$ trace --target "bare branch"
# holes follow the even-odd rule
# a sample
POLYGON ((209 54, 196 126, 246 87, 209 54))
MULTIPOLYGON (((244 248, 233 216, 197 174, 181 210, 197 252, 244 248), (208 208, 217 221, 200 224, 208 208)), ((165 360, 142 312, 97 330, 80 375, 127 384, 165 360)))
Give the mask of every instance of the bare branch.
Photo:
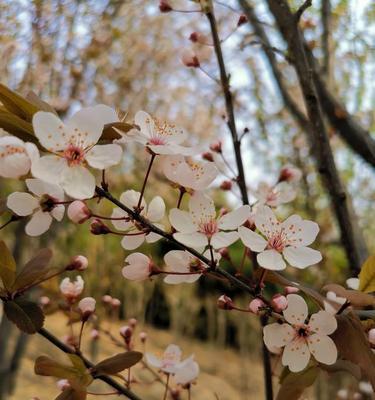
POLYGON ((295 13, 294 16, 295 22, 298 23, 299 21, 306 9, 312 6, 312 0, 305 0, 305 1, 298 9, 295 13))

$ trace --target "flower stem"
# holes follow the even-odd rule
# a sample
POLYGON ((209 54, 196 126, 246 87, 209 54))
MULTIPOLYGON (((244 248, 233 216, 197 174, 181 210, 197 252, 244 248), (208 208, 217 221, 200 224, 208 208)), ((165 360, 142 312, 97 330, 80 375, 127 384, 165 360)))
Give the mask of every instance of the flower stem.
POLYGON ((152 153, 151 156, 150 162, 146 173, 144 181, 142 187, 138 203, 136 208, 140 213, 140 208, 142 201, 144 193, 149 176, 155 157, 156 159, 156 154, 152 153))
POLYGON ((81 344, 83 332, 84 327, 85 323, 85 321, 82 321, 79 333, 78 344, 77 348, 78 348, 79 351, 81 348, 81 344))
POLYGON ((167 377, 167 378, 165 386, 165 390, 163 398, 163 400, 166 400, 167 398, 167 396, 169 388, 169 383, 170 375, 168 372, 167 377))
POLYGON ((179 188, 179 196, 177 204, 177 208, 179 209, 181 205, 183 197, 186 192, 186 191, 185 187, 181 186, 179 188))

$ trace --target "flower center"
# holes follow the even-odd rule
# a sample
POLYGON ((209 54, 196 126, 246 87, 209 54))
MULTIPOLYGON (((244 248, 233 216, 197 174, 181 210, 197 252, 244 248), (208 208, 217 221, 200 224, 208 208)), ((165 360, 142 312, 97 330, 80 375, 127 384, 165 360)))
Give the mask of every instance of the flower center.
POLYGON ((212 219, 211 220, 199 223, 199 231, 204 234, 208 237, 212 237, 214 234, 218 232, 218 228, 217 225, 216 220, 212 219))
POLYGON ((269 238, 268 243, 268 247, 269 249, 273 249, 279 252, 282 252, 285 246, 285 239, 281 232, 269 238))
POLYGON ((161 136, 154 136, 149 140, 148 144, 155 145, 164 145, 166 144, 166 140, 161 136))
POLYGON ((56 206, 55 201, 57 200, 47 194, 43 194, 39 202, 41 210, 44 212, 51 212, 56 206))
POLYGON ((63 156, 67 161, 69 166, 72 166, 81 164, 84 160, 84 151, 81 147, 73 145, 69 145, 65 150, 63 154, 63 156))

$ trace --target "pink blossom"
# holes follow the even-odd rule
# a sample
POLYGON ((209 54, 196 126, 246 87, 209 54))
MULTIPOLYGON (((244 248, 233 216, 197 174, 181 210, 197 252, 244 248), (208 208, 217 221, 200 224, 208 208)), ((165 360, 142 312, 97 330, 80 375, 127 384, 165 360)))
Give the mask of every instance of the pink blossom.
POLYGON ((81 294, 84 288, 84 282, 81 276, 77 276, 75 281, 71 281, 68 277, 63 279, 60 284, 60 289, 61 293, 65 296, 68 301, 72 301, 78 298, 81 294))
POLYGON ((123 276, 127 279, 135 281, 142 281, 148 279, 152 274, 156 273, 153 267, 152 262, 150 258, 141 253, 131 253, 124 261, 129 264, 122 269, 123 276))
POLYGON ((88 260, 85 256, 81 255, 76 255, 78 256, 73 257, 70 263, 70 264, 67 265, 65 269, 69 271, 74 270, 79 271, 83 271, 87 269, 88 267, 88 260))
POLYGON ((291 165, 284 165, 280 171, 279 180, 279 182, 285 181, 290 183, 294 183, 299 182, 302 176, 302 171, 298 168, 295 167, 291 165))
POLYGON ((231 310, 234 308, 234 304, 231 298, 225 295, 221 295, 218 299, 217 301, 217 305, 219 309, 227 310, 231 310))
POLYGON ((181 359, 182 353, 180 348, 176 345, 170 344, 166 349, 160 359, 151 353, 145 353, 146 360, 148 364, 159 369, 164 372, 170 374, 175 374, 177 370, 181 365, 181 359))
POLYGON ((70 220, 75 223, 80 224, 84 223, 87 220, 92 216, 91 212, 85 203, 81 201, 77 200, 71 203, 68 207, 67 214, 70 220))
POLYGON ((88 319, 95 311, 96 305, 96 301, 94 298, 90 297, 86 297, 82 299, 81 299, 79 303, 78 302, 78 307, 83 317, 83 319, 88 319))
POLYGON ((280 294, 277 294, 272 297, 271 304, 273 308, 276 312, 280 312, 287 308, 288 304, 287 299, 286 297, 280 294))
POLYGON ((248 307, 251 312, 257 315, 258 315, 262 308, 266 306, 266 305, 263 300, 259 299, 260 298, 256 298, 252 300, 251 300, 248 307))
POLYGON ((282 204, 287 203, 293 200, 296 196, 296 191, 289 183, 285 182, 281 182, 274 186, 269 185, 265 182, 261 182, 258 186, 257 190, 253 191, 253 194, 258 201, 258 204, 265 205, 272 207, 276 207, 282 204))

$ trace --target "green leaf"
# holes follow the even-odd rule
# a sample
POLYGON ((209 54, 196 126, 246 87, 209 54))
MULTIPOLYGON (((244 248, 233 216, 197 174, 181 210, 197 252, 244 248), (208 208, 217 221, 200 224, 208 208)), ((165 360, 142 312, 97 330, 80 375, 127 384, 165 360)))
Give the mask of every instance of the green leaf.
POLYGON ((375 305, 375 296, 355 290, 347 289, 337 284, 329 284, 324 286, 322 290, 327 291, 332 291, 338 296, 346 298, 353 306, 360 307, 372 306, 375 305))
POLYGON ((34 114, 38 111, 38 107, 33 104, 17 93, 13 91, 6 86, 0 83, 0 100, 4 107, 13 114, 30 123, 34 114))
POLYGON ((361 325, 361 322, 353 312, 347 312, 349 313, 338 315, 336 316, 338 325, 337 329, 331 336, 335 343, 341 357, 357 365, 361 368, 362 373, 371 383, 375 391, 375 355, 372 351, 369 343, 361 325))
POLYGON ((87 398, 87 394, 86 391, 78 391, 71 388, 65 390, 58 395, 55 400, 84 400, 87 398))
POLYGON ((11 287, 15 279, 16 273, 16 263, 11 253, 6 245, 4 241, 0 241, 0 278, 5 288, 8 289, 11 287))
POLYGON ((22 332, 29 334, 33 334, 39 331, 43 327, 44 321, 44 315, 42 309, 36 304, 30 301, 23 299, 16 299, 16 300, 4 302, 4 312, 8 319, 14 323, 22 332))
POLYGON ((108 374, 113 375, 118 373, 126 369, 131 367, 136 364, 142 359, 143 355, 141 352, 133 351, 127 351, 129 352, 119 353, 112 357, 106 359, 94 366, 94 373, 98 375, 104 374, 108 374))
POLYGON ((50 274, 57 271, 48 267, 50 261, 52 257, 52 251, 46 248, 38 251, 36 255, 32 259, 28 261, 22 269, 17 275, 14 283, 12 287, 12 291, 21 289, 27 287, 32 284, 44 278, 50 274))
POLYGON ((316 366, 312 366, 300 372, 296 373, 289 371, 289 369, 284 369, 282 376, 281 382, 281 386, 277 395, 276 400, 298 400, 301 396, 305 389, 313 384, 318 376, 319 370, 316 366))
POLYGON ((375 292, 375 255, 371 255, 365 262, 362 266, 359 276, 359 290, 364 292, 366 293, 375 292))

